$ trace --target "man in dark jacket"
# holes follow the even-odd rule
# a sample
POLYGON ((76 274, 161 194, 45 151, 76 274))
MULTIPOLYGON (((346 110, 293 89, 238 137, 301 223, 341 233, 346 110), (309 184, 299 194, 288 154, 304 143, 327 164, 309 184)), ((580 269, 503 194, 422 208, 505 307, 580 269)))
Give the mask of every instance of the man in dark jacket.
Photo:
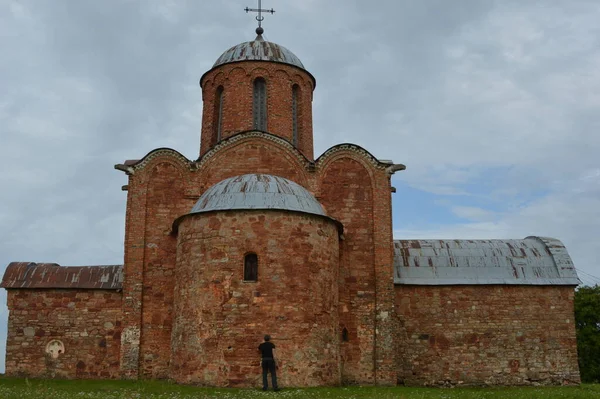
POLYGON ((271 342, 270 343, 271 338, 268 334, 264 336, 264 342, 259 345, 258 349, 261 353, 262 365, 263 389, 265 392, 268 388, 268 384, 267 375, 269 371, 271 374, 272 384, 274 391, 280 391, 277 384, 276 367, 274 356, 275 345, 271 342))

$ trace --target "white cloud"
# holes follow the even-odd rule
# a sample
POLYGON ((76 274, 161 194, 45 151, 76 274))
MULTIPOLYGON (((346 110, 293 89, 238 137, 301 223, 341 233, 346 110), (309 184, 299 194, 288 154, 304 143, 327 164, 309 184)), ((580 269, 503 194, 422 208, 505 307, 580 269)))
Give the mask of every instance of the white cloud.
POLYGON ((473 221, 477 221, 482 222, 490 220, 494 220, 496 217, 496 213, 479 207, 465 206, 453 206, 451 209, 453 213, 459 217, 473 221))

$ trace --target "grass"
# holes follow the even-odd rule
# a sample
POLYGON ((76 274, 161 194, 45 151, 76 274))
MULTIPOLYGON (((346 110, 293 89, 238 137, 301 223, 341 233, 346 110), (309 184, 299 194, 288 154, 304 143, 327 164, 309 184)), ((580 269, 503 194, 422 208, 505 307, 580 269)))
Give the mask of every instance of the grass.
POLYGON ((258 398, 323 398, 341 398, 422 399, 482 398, 486 399, 503 398, 517 399, 552 398, 600 398, 600 384, 586 384, 576 387, 504 387, 482 388, 439 388, 389 387, 359 387, 313 388, 302 389, 290 388, 277 392, 263 392, 258 389, 246 389, 206 388, 178 385, 160 381, 66 380, 36 380, 9 378, 0 378, 0 399, 69 399, 73 398, 84 399, 176 399, 199 398, 243 399, 258 398))

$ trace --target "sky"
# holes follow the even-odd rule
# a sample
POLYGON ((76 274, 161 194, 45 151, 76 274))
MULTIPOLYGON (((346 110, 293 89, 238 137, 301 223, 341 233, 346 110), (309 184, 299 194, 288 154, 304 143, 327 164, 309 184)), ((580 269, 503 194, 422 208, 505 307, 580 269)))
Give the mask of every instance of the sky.
MULTIPOLYGON (((395 239, 442 238, 523 238, 530 235, 557 237, 566 245, 584 285, 600 284, 600 3, 596 1, 379 0, 371 3, 351 0, 263 0, 262 8, 275 8, 276 14, 264 16, 265 38, 293 51, 317 80, 313 103, 315 156, 341 142, 357 143, 379 158, 405 164, 407 169, 393 175, 393 222, 395 239)), ((55 262, 64 265, 122 264, 126 192, 121 191, 127 177, 112 166, 127 159, 138 159, 157 147, 172 147, 191 159, 198 157, 202 102, 198 79, 226 49, 255 37, 256 20, 242 9, 257 6, 253 0, 104 0, 0 0, 0 274, 11 261, 55 262)), ((4 370, 7 318, 6 291, 0 288, 0 372, 4 370)))

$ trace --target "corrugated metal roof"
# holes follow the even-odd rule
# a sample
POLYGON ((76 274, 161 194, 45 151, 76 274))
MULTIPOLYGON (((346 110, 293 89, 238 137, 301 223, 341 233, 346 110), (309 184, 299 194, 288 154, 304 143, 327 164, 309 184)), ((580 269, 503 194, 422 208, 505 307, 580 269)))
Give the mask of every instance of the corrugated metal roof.
POLYGON ((8 266, 4 274, 0 287, 11 289, 59 288, 99 289, 114 290, 121 289, 123 281, 123 265, 79 266, 64 267, 54 263, 12 262, 8 266))
POLYGON ((304 69, 304 66, 298 57, 285 47, 271 42, 265 41, 260 34, 254 41, 241 43, 232 47, 223 53, 217 60, 213 66, 214 67, 228 63, 247 60, 252 61, 268 61, 286 63, 304 69))
POLYGON ((400 240, 394 241, 394 283, 399 284, 434 285, 482 284, 533 285, 578 285, 579 281, 572 261, 564 245, 559 240, 542 237, 528 237, 521 240, 400 240))
POLYGON ((189 213, 198 213, 218 210, 247 209, 275 209, 297 211, 319 215, 326 216, 324 209, 314 196, 303 187, 292 181, 281 177, 264 174, 247 174, 226 179, 209 188, 199 199, 189 213))

